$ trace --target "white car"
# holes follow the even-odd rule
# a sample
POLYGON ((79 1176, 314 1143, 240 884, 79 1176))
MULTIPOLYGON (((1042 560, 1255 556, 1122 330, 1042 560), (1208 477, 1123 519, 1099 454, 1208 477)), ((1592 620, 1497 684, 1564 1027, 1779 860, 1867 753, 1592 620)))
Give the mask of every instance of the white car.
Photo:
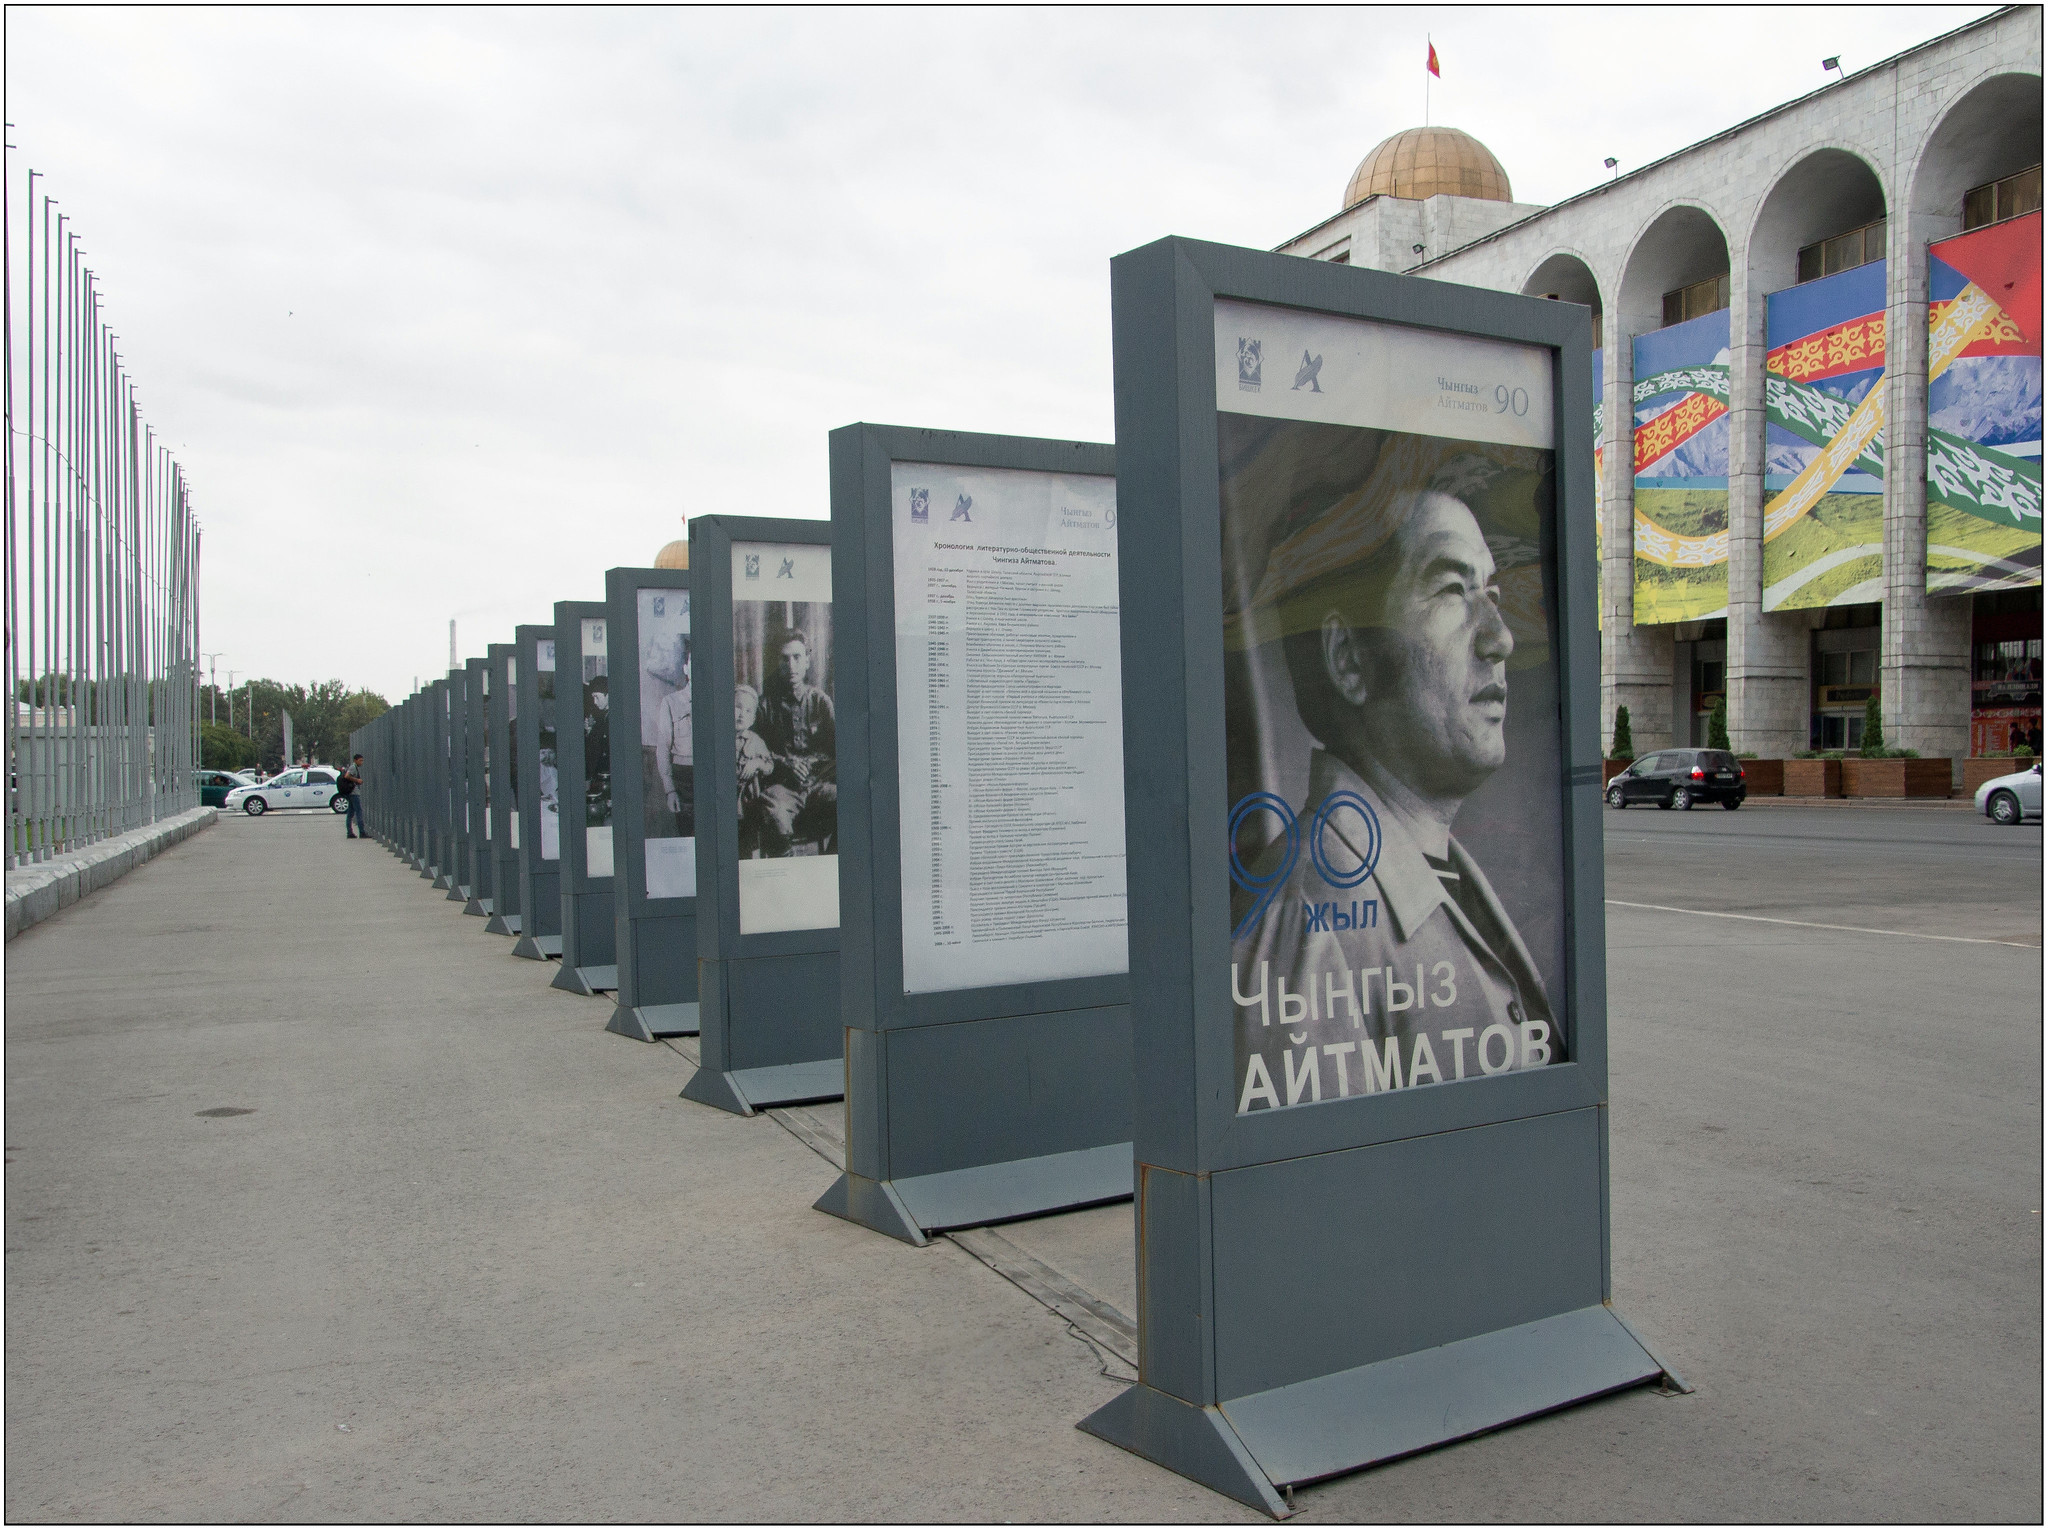
POLYGON ((346 799, 337 795, 338 777, 335 771, 326 767, 287 769, 259 784, 237 787, 228 793, 223 806, 229 810, 239 809, 253 818, 271 810, 324 809, 336 812, 346 812, 346 799))
POLYGON ((2043 814, 2043 766, 2038 762, 2026 769, 1990 780, 1976 790, 1974 801, 1977 809, 2001 825, 2015 825, 2026 819, 2040 819, 2043 814))

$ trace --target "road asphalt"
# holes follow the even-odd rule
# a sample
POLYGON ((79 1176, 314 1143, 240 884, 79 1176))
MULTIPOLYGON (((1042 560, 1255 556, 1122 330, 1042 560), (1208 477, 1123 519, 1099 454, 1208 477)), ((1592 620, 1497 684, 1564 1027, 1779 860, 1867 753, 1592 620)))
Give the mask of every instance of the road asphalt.
MULTIPOLYGON (((746 1121, 679 1100, 693 1051, 605 1033, 610 1003, 568 996, 375 844, 348 843, 327 815, 226 820, 6 946, 6 1516, 11 1520, 1033 1520, 1254 1522, 1259 1516, 1074 1429, 1130 1372, 1113 1334, 1050 1311, 1044 1286, 991 1269, 991 1247, 1126 1315, 1132 1303, 1129 1207, 1100 1208, 911 1248, 810 1209, 832 1178, 834 1111, 746 1121)), ((1746 811, 1607 813, 1615 1304, 1698 1390, 1628 1393, 1298 1492, 1304 1520, 2039 1520, 2042 1515, 2042 835, 1947 811, 1771 807, 1746 811)))

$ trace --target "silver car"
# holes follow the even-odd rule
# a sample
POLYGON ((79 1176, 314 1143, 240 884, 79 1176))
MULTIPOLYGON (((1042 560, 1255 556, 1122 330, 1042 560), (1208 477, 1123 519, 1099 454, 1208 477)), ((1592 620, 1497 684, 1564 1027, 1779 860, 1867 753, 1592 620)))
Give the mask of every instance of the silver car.
POLYGON ((337 812, 346 811, 346 799, 337 795, 338 774, 328 767, 310 767, 285 770, 259 784, 238 787, 228 793, 223 806, 228 810, 238 809, 253 817, 272 810, 292 810, 325 809, 337 812))
POLYGON ((2041 762, 2014 773, 1992 779, 1977 789, 1974 800, 1977 809, 2001 825, 2015 825, 2026 819, 2040 819, 2043 814, 2043 774, 2041 762))

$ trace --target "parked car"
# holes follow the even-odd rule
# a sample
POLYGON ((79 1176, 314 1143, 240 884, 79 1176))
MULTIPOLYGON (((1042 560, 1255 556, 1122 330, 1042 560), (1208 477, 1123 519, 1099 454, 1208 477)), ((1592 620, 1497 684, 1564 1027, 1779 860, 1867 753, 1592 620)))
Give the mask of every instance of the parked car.
POLYGON ((1697 803, 1717 802, 1730 811, 1738 809, 1746 798, 1746 773, 1735 756, 1728 751, 1705 749, 1662 750, 1639 758, 1610 781, 1606 794, 1609 805, 1620 810, 1632 803, 1653 802, 1662 809, 1689 809, 1697 803))
POLYGON ((220 807, 224 805, 227 794, 236 787, 255 784, 252 777, 244 773, 202 769, 193 772, 194 785, 199 789, 201 806, 220 807))
POLYGON ((1990 780, 1978 788, 1974 798, 1976 809, 2002 825, 2015 825, 2028 818, 2037 819, 2043 817, 2043 767, 2039 761, 2026 769, 1990 780))
POLYGON ((224 807, 240 810, 253 817, 272 810, 300 810, 325 808, 335 812, 346 812, 347 800, 337 795, 338 775, 328 767, 308 767, 285 770, 263 782, 234 788, 226 794, 224 807))

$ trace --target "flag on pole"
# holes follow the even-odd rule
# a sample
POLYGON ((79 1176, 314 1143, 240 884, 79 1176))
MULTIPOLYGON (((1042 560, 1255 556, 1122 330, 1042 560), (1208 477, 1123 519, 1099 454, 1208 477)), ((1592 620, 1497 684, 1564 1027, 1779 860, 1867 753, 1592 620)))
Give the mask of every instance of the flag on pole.
POLYGON ((1426 67, 1429 74, 1441 79, 1438 55, 1431 41, 1428 48, 1426 67))

